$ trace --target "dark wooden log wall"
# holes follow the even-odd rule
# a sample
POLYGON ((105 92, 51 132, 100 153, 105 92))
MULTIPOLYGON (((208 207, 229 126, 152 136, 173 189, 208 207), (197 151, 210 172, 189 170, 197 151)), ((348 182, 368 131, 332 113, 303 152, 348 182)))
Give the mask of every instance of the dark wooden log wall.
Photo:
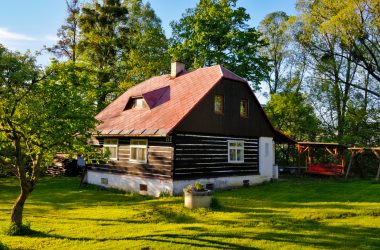
POLYGON ((228 176, 255 175, 259 174, 259 168, 258 164, 259 160, 258 151, 258 138, 251 138, 216 136, 205 135, 187 134, 179 133, 173 136, 173 142, 175 146, 173 174, 174 180, 181 180, 199 178, 206 178, 228 176), (244 163, 228 163, 228 140, 240 140, 244 141, 244 163))
MULTIPOLYGON (((111 161, 106 164, 94 164, 88 165, 89 169, 100 171, 104 171, 113 173, 117 173, 134 176, 146 177, 160 179, 172 179, 172 173, 173 146, 171 141, 171 137, 145 138, 139 138, 138 139, 148 139, 148 160, 146 164, 142 164, 129 162, 130 152, 130 138, 119 138, 118 157, 118 161, 111 161)), ((104 145, 104 138, 98 138, 100 145, 104 145)))

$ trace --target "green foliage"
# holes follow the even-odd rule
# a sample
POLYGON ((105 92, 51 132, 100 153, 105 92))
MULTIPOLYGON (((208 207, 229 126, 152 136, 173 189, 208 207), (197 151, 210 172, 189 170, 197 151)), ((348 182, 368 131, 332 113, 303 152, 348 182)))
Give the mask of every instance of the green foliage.
POLYGON ((194 185, 195 190, 198 191, 203 191, 204 189, 204 185, 198 181, 196 181, 194 185))
POLYGON ((130 35, 129 39, 131 43, 128 53, 124 55, 124 57, 121 62, 121 66, 125 73, 124 77, 119 87, 121 91, 125 91, 127 88, 145 80, 153 76, 165 74, 169 70, 170 60, 169 54, 167 53, 168 47, 168 41, 161 26, 161 20, 156 15, 149 2, 145 4, 140 0, 128 0, 123 3, 128 8, 128 24, 130 35))
MULTIPOLYGON (((301 179, 285 179, 278 182, 252 187, 213 193, 222 206, 217 209, 208 209, 190 210, 183 207, 183 197, 150 198, 134 194, 112 193, 107 190, 78 188, 79 178, 47 178, 41 180, 40 184, 31 197, 28 206, 28 218, 37 232, 33 236, 13 237, 0 234, 0 241, 12 249, 118 249, 130 248, 173 249, 221 249, 225 248, 238 249, 247 249, 251 248, 268 249, 376 249, 380 242, 379 236, 380 230, 380 185, 363 180, 347 181, 305 178, 301 179)), ((16 179, 7 179, 0 182, 0 211, 11 209, 11 202, 18 191, 16 179)), ((0 228, 7 225, 7 213, 0 213, 0 228)))
POLYGON ((81 8, 79 16, 79 25, 80 31, 78 45, 78 51, 80 54, 78 61, 85 63, 91 71, 95 81, 93 83, 96 96, 97 110, 99 111, 116 98, 119 94, 135 84, 152 76, 164 73, 168 66, 170 61, 167 53, 168 43, 161 26, 161 22, 152 9, 149 3, 143 4, 142 0, 110 0, 108 1, 87 3, 81 8))
POLYGON ((71 153, 88 148, 87 141, 95 127, 96 121, 94 117, 95 113, 93 96, 89 95, 91 87, 90 79, 80 66, 72 63, 64 63, 52 62, 51 66, 43 71, 35 65, 35 58, 27 54, 22 54, 15 52, 11 52, 0 46, 0 138, 5 140, 0 144, 3 149, 0 154, 0 164, 13 169, 20 181, 21 193, 16 202, 12 214, 12 223, 21 228, 23 205, 27 197, 34 189, 40 174, 40 169, 50 164, 55 154, 59 152, 71 153))
POLYGON ((319 1, 299 0, 296 5, 300 13, 293 25, 296 41, 302 45, 308 56, 309 65, 308 76, 305 82, 310 92, 309 96, 321 121, 324 132, 320 137, 325 140, 351 144, 371 145, 374 140, 368 138, 368 127, 370 131, 379 121, 373 113, 379 112, 378 97, 380 97, 378 71, 374 69, 380 58, 378 53, 379 37, 378 28, 372 24, 378 17, 373 7, 380 5, 374 3, 379 1, 362 0, 358 1, 349 0, 339 1, 323 0, 319 1), (359 126, 364 128, 357 130, 351 129, 359 126), (354 115, 358 111, 363 115, 354 115))
POLYGON ((0 242, 0 250, 8 250, 9 248, 4 244, 0 242))
POLYGON ((79 55, 78 51, 79 33, 80 33, 78 25, 79 25, 79 19, 80 11, 79 0, 66 0, 67 7, 67 11, 68 15, 64 24, 60 28, 57 33, 58 40, 57 44, 47 49, 49 52, 53 53, 56 57, 61 58, 63 57, 67 59, 72 62, 76 61, 79 55))
POLYGON ((271 69, 270 74, 270 78, 267 79, 268 83, 270 94, 276 93, 284 88, 288 69, 292 67, 289 67, 291 53, 290 48, 292 41, 287 24, 289 17, 285 12, 280 11, 274 12, 267 15, 265 17, 260 23, 258 29, 262 34, 262 35, 268 43, 268 47, 261 48, 260 52, 263 56, 268 58, 270 61, 271 69))
POLYGON ((288 93, 272 94, 270 99, 265 108, 266 113, 274 126, 286 134, 300 141, 309 140, 315 140, 320 131, 319 126, 319 121, 315 114, 312 106, 307 102, 306 97, 301 94, 293 93, 288 93))
POLYGON ((189 185, 185 187, 183 191, 187 193, 190 193, 194 191, 204 191, 205 189, 204 185, 198 181, 197 181, 193 184, 195 185, 189 185))
POLYGON ((236 7, 237 0, 201 0, 195 8, 186 10, 181 19, 177 22, 173 21, 171 24, 173 31, 173 35, 169 52, 174 60, 178 60, 185 63, 188 68, 195 69, 200 67, 218 64, 224 65, 228 69, 252 82, 253 88, 258 89, 261 80, 265 79, 268 75, 269 68, 267 58, 260 56, 258 50, 266 47, 267 43, 260 38, 261 34, 254 27, 249 27, 248 22, 250 18, 243 7, 236 7))

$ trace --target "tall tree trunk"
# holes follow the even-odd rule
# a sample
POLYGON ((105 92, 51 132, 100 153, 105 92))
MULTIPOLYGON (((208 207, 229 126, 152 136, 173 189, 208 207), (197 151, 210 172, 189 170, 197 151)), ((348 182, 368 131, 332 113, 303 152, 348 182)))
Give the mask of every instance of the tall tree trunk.
POLYGON ((23 210, 25 202, 27 198, 30 193, 31 192, 27 190, 22 188, 21 191, 21 192, 16 201, 12 209, 11 216, 11 223, 16 225, 16 226, 20 228, 22 226, 23 216, 23 210))

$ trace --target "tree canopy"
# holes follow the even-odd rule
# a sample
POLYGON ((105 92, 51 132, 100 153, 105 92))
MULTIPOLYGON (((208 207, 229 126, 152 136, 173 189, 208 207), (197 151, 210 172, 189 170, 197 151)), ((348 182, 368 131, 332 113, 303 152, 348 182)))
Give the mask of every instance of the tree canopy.
POLYGON ((237 0, 200 0, 196 7, 192 9, 187 9, 179 21, 173 21, 171 25, 173 32, 169 53, 173 59, 181 61, 189 67, 193 69, 205 66, 210 66, 216 64, 222 64, 230 70, 252 82, 252 86, 256 89, 260 86, 260 81, 268 77, 269 68, 267 59, 259 54, 258 50, 268 45, 264 40, 260 38, 261 34, 255 28, 248 25, 249 15, 243 7, 236 7, 237 0))
POLYGON ((25 201, 28 196, 33 190, 39 177, 40 169, 49 164, 56 152, 78 152, 81 148, 86 147, 86 143, 96 123, 94 116, 95 112, 92 96, 87 95, 89 87, 89 78, 72 63, 54 63, 44 71, 35 65, 35 58, 28 53, 24 54, 9 51, 3 47, 0 47, 0 137, 3 141, 0 145, 0 164, 13 170, 20 182, 20 194, 13 208, 11 218, 12 226, 20 229, 22 225, 22 214, 25 201), (80 85, 74 84, 79 81, 80 85))

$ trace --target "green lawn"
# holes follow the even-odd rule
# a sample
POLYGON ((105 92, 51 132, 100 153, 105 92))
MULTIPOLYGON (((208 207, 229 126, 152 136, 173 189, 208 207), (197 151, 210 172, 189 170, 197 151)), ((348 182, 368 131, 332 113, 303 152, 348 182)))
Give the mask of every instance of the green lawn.
MULTIPOLYGON (((380 249, 380 184, 375 184, 370 181, 336 181, 324 179, 290 179, 253 187, 214 193, 219 205, 210 210, 202 209, 193 211, 183 208, 181 197, 164 197, 158 199, 91 188, 78 189, 78 178, 44 178, 25 205, 24 219, 37 233, 27 237, 11 237, 0 234, 0 242, 12 249, 176 249, 206 248, 211 249, 380 249)), ((11 206, 18 193, 15 179, 0 179, 0 229, 8 226, 11 206)))

